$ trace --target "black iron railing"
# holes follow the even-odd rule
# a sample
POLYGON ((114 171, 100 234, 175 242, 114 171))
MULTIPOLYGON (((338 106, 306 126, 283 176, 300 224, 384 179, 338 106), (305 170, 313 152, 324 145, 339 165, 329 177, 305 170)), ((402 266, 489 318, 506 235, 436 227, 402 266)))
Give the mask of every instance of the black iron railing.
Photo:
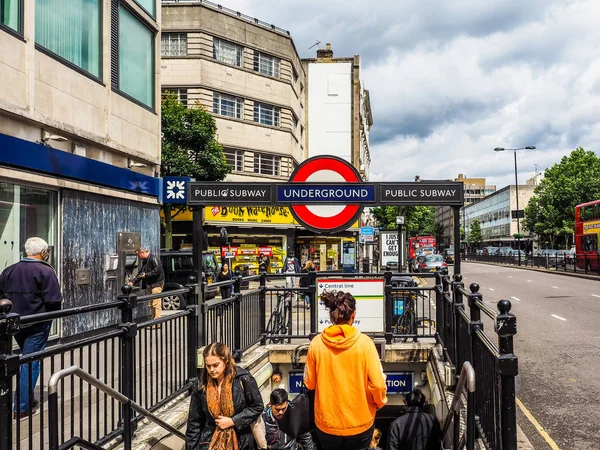
POLYGON ((436 274, 436 301, 438 312, 443 311, 439 319, 443 320, 444 327, 440 328, 438 337, 444 348, 444 356, 456 367, 462 367, 465 362, 471 362, 477 377, 474 404, 475 421, 477 430, 468 430, 468 433, 476 433, 489 450, 516 450, 516 409, 515 378, 518 372, 518 361, 513 348, 513 337, 516 333, 516 317, 510 313, 511 303, 507 300, 498 301, 498 313, 484 303, 477 283, 472 283, 468 292, 464 287, 461 275, 457 274, 452 282, 448 276, 436 274), (494 330, 495 342, 484 332, 482 313, 494 321, 494 330))
POLYGON ((554 254, 536 256, 526 255, 522 252, 521 255, 483 255, 469 254, 465 256, 465 261, 481 262, 528 267, 543 268, 560 272, 565 272, 587 274, 600 275, 600 253, 594 254, 579 254, 575 255, 567 254, 560 255, 554 254))
MULTIPOLYGON (((44 395, 40 395, 40 414, 29 413, 12 421, 13 392, 20 392, 19 369, 40 363, 40 386, 44 385, 51 374, 74 365, 151 413, 189 389, 197 376, 198 350, 210 342, 223 341, 240 357, 242 352, 259 343, 307 343, 327 323, 318 315, 317 280, 355 278, 381 279, 384 290, 382 332, 372 333, 374 337, 383 337, 389 343, 428 339, 443 344, 445 359, 459 368, 468 360, 473 365, 478 380, 475 395, 478 435, 493 450, 511 450, 516 448, 514 380, 518 363, 512 349, 512 337, 516 332, 516 324, 507 301, 499 302, 499 315, 483 303, 476 284, 472 284, 470 292, 465 290, 459 274, 452 281, 446 274, 358 274, 311 272, 307 274, 263 274, 212 284, 195 284, 193 278, 185 289, 147 296, 135 296, 127 287, 116 301, 22 318, 10 312, 11 302, 0 299, 0 450, 49 448, 48 409, 44 395), (37 353, 20 356, 12 353, 12 339, 23 323, 30 324, 116 308, 120 309, 121 323, 99 331, 97 335, 54 346, 37 353), (174 294, 185 296, 186 308, 156 320, 136 321, 134 312, 153 299, 174 294), (481 312, 490 316, 496 323, 498 345, 494 344, 483 331, 481 312), (414 275, 424 278, 435 277, 435 285, 416 285, 414 275), (226 298, 213 296, 214 291, 229 287, 221 292, 230 292, 226 298)), ((125 449, 129 449, 138 422, 142 417, 130 406, 121 404, 103 391, 72 376, 66 376, 58 382, 56 433, 60 442, 93 446, 103 445, 116 438, 123 439, 125 449)))

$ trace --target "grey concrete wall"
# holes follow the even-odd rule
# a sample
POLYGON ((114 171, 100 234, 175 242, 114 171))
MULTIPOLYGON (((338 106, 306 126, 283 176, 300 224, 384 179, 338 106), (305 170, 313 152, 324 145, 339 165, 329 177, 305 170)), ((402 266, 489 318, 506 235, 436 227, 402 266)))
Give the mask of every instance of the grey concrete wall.
MULTIPOLYGON (((107 280, 104 264, 104 254, 116 252, 116 236, 118 231, 133 232, 141 232, 142 245, 149 247, 154 252, 158 252, 160 245, 160 228, 159 207, 121 199, 66 189, 62 191, 62 283, 61 287, 64 295, 64 308, 95 304, 115 300, 120 290, 116 280, 107 280), (76 269, 91 268, 91 282, 87 285, 76 285, 76 269)), ((62 323, 62 335, 65 337, 106 327, 118 322, 120 318, 119 311, 103 311, 64 319, 62 323)), ((147 306, 138 307, 137 315, 148 314, 147 306)))

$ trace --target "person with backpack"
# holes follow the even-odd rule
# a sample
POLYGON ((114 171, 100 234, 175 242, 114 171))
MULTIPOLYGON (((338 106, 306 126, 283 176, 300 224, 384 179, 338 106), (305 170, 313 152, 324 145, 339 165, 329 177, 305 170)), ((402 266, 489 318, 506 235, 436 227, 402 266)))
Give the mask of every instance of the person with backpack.
POLYGON ((197 388, 192 392, 186 435, 187 450, 253 450, 255 444, 251 424, 261 416, 264 407, 257 383, 247 370, 236 366, 230 349, 223 343, 214 343, 206 346, 203 352, 204 365, 197 388))
POLYGON ((388 443, 387 450, 439 450, 441 443, 441 427, 436 417, 424 411, 425 396, 420 389, 415 389, 405 396, 405 400, 407 408, 392 424, 388 432, 388 443))
POLYGON ((308 390, 315 390, 314 416, 318 437, 323 448, 329 450, 368 450, 373 434, 376 411, 387 403, 386 382, 378 352, 371 338, 361 332, 353 325, 356 317, 356 300, 351 294, 339 291, 325 292, 321 296, 321 300, 330 313, 331 326, 324 329, 322 333, 311 341, 307 356, 304 373, 304 383, 308 390))

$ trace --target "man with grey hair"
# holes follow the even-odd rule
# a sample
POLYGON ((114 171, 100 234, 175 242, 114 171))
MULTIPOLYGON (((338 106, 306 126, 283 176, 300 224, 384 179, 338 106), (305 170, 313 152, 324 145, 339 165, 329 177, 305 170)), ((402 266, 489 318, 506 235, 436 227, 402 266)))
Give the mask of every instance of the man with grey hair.
MULTIPOLYGON (((142 262, 138 275, 128 284, 133 285, 141 281, 141 289, 145 289, 147 295, 161 293, 164 286, 165 277, 160 258, 153 254, 146 247, 142 247, 136 250, 136 254, 142 262)), ((151 301, 152 317, 153 320, 160 318, 162 311, 162 299, 158 298, 151 301)))
MULTIPOLYGON (((13 311, 21 316, 25 316, 59 310, 61 306, 62 298, 57 277, 53 267, 46 262, 49 256, 48 243, 39 237, 31 237, 25 243, 26 258, 6 268, 0 275, 0 298, 10 299, 13 304, 13 311)), ((34 391, 40 372, 40 361, 34 361, 31 365, 31 375, 28 363, 22 366, 20 372, 20 381, 19 404, 15 395, 14 415, 22 418, 35 411, 39 404, 34 395, 34 391), (28 384, 31 377, 31 386, 28 384)), ((43 350, 46 345, 51 326, 51 321, 26 325, 21 325, 19 332, 14 336, 24 356, 25 355, 43 350)))

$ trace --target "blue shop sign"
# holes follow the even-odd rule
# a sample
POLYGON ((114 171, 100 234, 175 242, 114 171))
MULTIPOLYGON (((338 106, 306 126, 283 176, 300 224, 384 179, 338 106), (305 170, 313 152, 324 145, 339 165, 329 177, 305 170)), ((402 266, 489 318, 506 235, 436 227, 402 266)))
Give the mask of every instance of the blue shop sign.
POLYGON ((188 177, 163 177, 161 180, 161 200, 163 204, 167 203, 172 204, 187 204, 187 192, 188 190, 187 185, 192 179, 188 177))
POLYGON ((288 386, 288 390, 290 394, 297 394, 301 393, 304 387, 303 378, 303 373, 302 372, 298 373, 289 373, 288 386))
POLYGON ((361 235, 364 236, 374 236, 374 227, 361 227, 360 232, 361 235))
POLYGON ((413 390, 414 382, 414 372, 401 372, 387 373, 386 371, 387 394, 403 394, 411 392, 413 390))

